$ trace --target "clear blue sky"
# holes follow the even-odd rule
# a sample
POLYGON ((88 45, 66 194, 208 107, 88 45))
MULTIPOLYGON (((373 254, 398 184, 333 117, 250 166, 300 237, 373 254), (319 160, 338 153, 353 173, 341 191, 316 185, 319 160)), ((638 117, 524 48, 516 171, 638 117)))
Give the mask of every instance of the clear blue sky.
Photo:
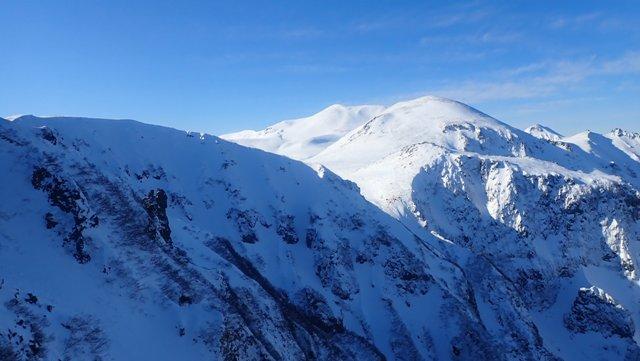
POLYGON ((0 1, 0 116, 21 113, 127 118, 216 134, 248 128, 259 129, 279 120, 312 114, 331 104, 389 103, 426 94, 442 95, 463 101, 519 128, 538 121, 566 133, 584 129, 604 131, 617 126, 640 132, 640 1, 522 2, 518 1, 461 3, 412 1, 226 1, 92 1, 0 1))

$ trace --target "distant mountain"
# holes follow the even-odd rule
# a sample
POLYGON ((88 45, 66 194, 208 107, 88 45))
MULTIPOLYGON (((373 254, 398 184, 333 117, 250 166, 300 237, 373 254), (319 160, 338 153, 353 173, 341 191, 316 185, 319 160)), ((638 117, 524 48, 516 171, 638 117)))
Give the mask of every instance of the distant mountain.
POLYGON ((523 151, 518 140, 518 134, 514 133, 510 127, 464 104, 443 98, 428 96, 410 101, 398 103, 387 108, 384 112, 347 134, 309 161, 326 164, 334 170, 345 174, 373 163, 408 146, 420 143, 426 143, 453 151, 464 150, 503 155, 517 154, 523 151))
POLYGON ((312 116, 305 118, 283 121, 260 131, 245 130, 240 132, 223 135, 220 137, 246 146, 262 149, 270 152, 287 156, 294 159, 303 160, 312 157, 353 129, 364 123, 383 111, 384 107, 375 105, 355 106, 344 106, 335 104, 312 116))
POLYGON ((560 140, 563 136, 552 129, 539 124, 534 125, 529 127, 525 129, 525 133, 526 132, 538 138, 546 140, 551 140, 555 141, 560 140))
POLYGON ((485 259, 517 287, 522 305, 529 311, 542 343, 556 356, 565 359, 633 359, 638 356, 636 340, 616 341, 610 327, 628 327, 627 337, 631 337, 640 321, 640 296, 638 266, 640 259, 640 190, 639 135, 617 129, 605 135, 587 132, 564 138, 546 127, 529 128, 527 132, 516 129, 462 103, 435 97, 425 97, 393 105, 377 116, 352 131, 307 161, 323 165, 357 184, 363 195, 420 237, 435 236, 445 242, 460 246, 485 259), (608 304, 625 314, 605 327, 597 320, 609 317, 600 304, 608 304))

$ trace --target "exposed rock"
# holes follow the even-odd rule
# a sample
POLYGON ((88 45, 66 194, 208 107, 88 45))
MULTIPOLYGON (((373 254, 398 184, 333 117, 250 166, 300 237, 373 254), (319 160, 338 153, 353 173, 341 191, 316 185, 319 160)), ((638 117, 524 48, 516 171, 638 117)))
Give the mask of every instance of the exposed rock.
MULTIPOLYGON (((38 166, 33 170, 31 178, 32 186, 36 189, 46 192, 50 203, 58 208, 62 211, 71 215, 73 219, 74 224, 72 229, 65 239, 65 243, 70 242, 73 246, 73 256, 79 263, 83 264, 89 262, 91 257, 86 250, 86 240, 83 232, 86 227, 91 225, 87 221, 88 208, 80 190, 73 184, 68 182, 63 179, 53 175, 48 169, 38 166)), ((47 219, 47 226, 55 226, 55 225, 47 219)))
POLYGON ((615 335, 624 338, 632 338, 635 332, 635 328, 633 320, 629 312, 625 309, 603 290, 594 286, 587 288, 581 288, 573 303, 570 314, 565 315, 564 322, 568 329, 578 333, 593 332, 599 333, 608 337, 615 335))
POLYGON ((167 209, 167 196, 164 190, 159 189, 157 190, 151 190, 143 200, 143 206, 147 213, 149 218, 148 222, 147 233, 152 239, 157 239, 159 234, 165 244, 172 246, 171 231, 166 211, 167 209))

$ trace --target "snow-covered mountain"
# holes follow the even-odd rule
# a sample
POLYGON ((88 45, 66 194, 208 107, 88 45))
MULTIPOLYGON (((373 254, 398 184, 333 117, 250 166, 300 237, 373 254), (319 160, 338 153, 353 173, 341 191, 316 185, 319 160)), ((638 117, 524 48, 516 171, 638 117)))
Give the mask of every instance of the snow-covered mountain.
MULTIPOLYGON (((356 186, 321 167, 313 168, 287 158, 247 148, 215 138, 131 121, 23 116, 11 122, 0 119, 0 200, 0 360, 52 359, 86 360, 152 359, 156 360, 337 359, 554 359, 555 350, 548 348, 539 334, 533 313, 522 303, 518 287, 484 257, 430 234, 417 234, 364 199, 356 186)), ((585 327, 582 317, 592 307, 601 307, 609 317, 598 321, 613 334, 607 341, 612 354, 622 355, 637 350, 629 335, 634 326, 617 323, 630 318, 607 293, 584 291, 570 324, 579 330, 585 327)))
MULTIPOLYGON (((640 257, 640 135, 616 129, 605 135, 587 132, 560 139, 532 136, 461 103, 434 96, 392 105, 352 129, 326 147, 308 150, 289 137, 289 147, 311 156, 308 165, 289 158, 237 145, 218 138, 125 120, 19 117, 11 121, 0 119, 0 315, 0 359, 118 360, 123 359, 245 359, 538 360, 639 360, 640 290, 637 268, 640 257)), ((316 120, 312 129, 335 129, 316 120)), ((312 140, 312 130, 298 132, 312 140)), ((347 123, 326 117, 328 124, 347 123)))
POLYGON ((353 130, 308 161, 325 165, 339 175, 356 182, 364 196, 422 238, 432 235, 442 240, 437 246, 451 242, 486 260, 517 289, 519 302, 527 311, 545 349, 562 359, 637 359, 637 327, 640 322, 638 262, 640 258, 640 192, 639 135, 617 129, 605 135, 587 132, 564 138, 547 128, 539 127, 521 131, 461 103, 436 97, 425 97, 393 105, 374 118, 353 130), (614 346, 611 342, 626 326, 627 341, 614 346), (617 316, 610 315, 603 307, 621 311, 617 316))
POLYGON ((220 137, 242 145, 262 149, 270 152, 287 156, 294 159, 305 160, 317 154, 350 131, 382 112, 384 107, 375 105, 355 106, 345 106, 336 104, 329 107, 316 114, 306 118, 283 121, 260 131, 247 130, 224 135, 220 137))
POLYGON ((525 133, 526 132, 538 138, 551 141, 556 141, 560 140, 563 136, 552 129, 548 127, 539 124, 535 124, 525 129, 525 133))
POLYGON ((427 143, 451 150, 470 150, 482 153, 496 153, 500 155, 518 154, 523 151, 516 135, 512 133, 510 127, 466 105, 447 99, 429 96, 395 104, 379 115, 348 134, 308 161, 326 164, 336 171, 346 174, 371 164, 407 146, 420 143, 427 143))

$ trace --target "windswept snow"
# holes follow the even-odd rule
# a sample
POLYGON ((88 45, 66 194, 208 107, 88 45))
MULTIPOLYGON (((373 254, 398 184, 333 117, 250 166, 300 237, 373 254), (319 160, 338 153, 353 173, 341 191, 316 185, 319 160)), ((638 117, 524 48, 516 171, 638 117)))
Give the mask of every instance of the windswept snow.
POLYGON ((6 116, 2 118, 0 118, 0 119, 9 120, 7 121, 12 121, 21 117, 25 116, 25 114, 15 114, 13 115, 6 116))
POLYGON ((529 127, 525 129, 525 133, 526 132, 538 138, 546 140, 551 140, 556 141, 561 139, 562 135, 556 132, 552 129, 548 127, 538 124, 529 127))
POLYGON ((283 121, 260 131, 247 130, 224 135, 220 137, 246 146, 262 149, 270 152, 287 156, 294 159, 303 160, 312 157, 336 141, 348 132, 372 118, 384 110, 382 106, 371 105, 357 106, 346 106, 335 104, 314 115, 305 118, 283 121))
POLYGON ((475 109, 458 102, 438 97, 429 96, 409 101, 398 103, 388 108, 378 116, 352 131, 320 153, 308 161, 324 164, 341 175, 345 175, 398 151, 407 146, 420 143, 429 143, 450 150, 463 150, 473 148, 482 151, 480 141, 485 139, 489 144, 494 139, 500 143, 492 144, 492 150, 497 150, 502 154, 510 154, 513 150, 510 145, 505 144, 503 135, 510 138, 512 135, 508 126, 475 109), (482 134, 483 129, 489 130, 482 134))

